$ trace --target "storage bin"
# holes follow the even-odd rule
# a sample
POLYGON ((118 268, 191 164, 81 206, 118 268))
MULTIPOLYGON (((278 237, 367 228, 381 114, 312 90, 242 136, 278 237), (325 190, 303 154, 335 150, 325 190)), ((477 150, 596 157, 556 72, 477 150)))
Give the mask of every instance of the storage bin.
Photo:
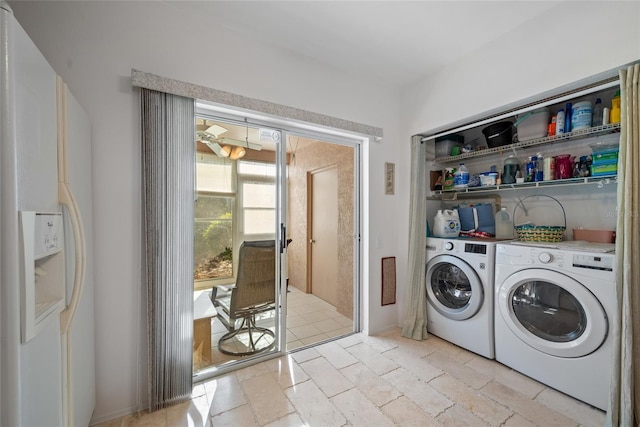
POLYGON ((514 124, 517 129, 517 138, 519 142, 540 138, 547 136, 549 117, 549 111, 546 107, 541 109, 535 110, 522 115, 518 119, 514 124))
POLYGON ((492 186, 496 185, 497 178, 498 176, 497 172, 485 172, 481 174, 480 175, 480 180, 481 186, 492 186))
POLYGON ((445 157, 450 156, 452 151, 453 147, 463 145, 464 141, 464 137, 460 135, 454 134, 443 136, 435 139, 435 154, 436 158, 445 157))
POLYGON ((619 143, 603 142, 599 142, 597 143, 588 144, 593 153, 610 153, 615 152, 616 154, 619 150, 619 143))
POLYGON ((488 126, 482 129, 482 132, 485 137, 487 144, 489 148, 493 148, 505 145, 511 144, 513 141, 512 137, 513 131, 513 123, 506 121, 504 122, 498 122, 488 126))
POLYGON ((599 243, 615 243, 615 239, 616 235, 615 231, 611 230, 600 230, 578 229, 573 229, 573 234, 574 240, 582 240, 590 242, 599 243))

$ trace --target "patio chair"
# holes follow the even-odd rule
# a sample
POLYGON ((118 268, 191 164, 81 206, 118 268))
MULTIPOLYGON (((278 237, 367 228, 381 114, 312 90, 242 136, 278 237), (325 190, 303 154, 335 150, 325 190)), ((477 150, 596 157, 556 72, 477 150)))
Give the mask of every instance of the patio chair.
POLYGON ((246 241, 242 243, 239 252, 237 277, 234 285, 227 287, 217 287, 212 290, 211 299, 217 312, 218 318, 228 331, 218 342, 218 348, 220 352, 229 355, 250 355, 269 350, 275 345, 275 335, 271 329, 256 325, 258 315, 275 309, 275 303, 276 249, 274 239, 265 241, 246 241), (218 296, 218 290, 226 291, 218 296))

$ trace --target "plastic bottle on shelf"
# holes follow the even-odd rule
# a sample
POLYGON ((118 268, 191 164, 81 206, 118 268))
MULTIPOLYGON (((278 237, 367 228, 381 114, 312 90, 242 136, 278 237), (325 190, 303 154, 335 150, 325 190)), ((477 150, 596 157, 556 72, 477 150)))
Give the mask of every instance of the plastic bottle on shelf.
POLYGON ((537 153, 536 158, 536 163, 534 177, 534 181, 543 181, 544 175, 544 161, 543 157, 541 153, 537 153))
POLYGON ((555 135, 559 135, 564 133, 565 119, 565 114, 564 109, 561 109, 557 112, 556 117, 556 130, 555 135))
POLYGON ((592 113, 592 127, 594 127, 599 126, 603 124, 603 108, 602 103, 600 98, 597 98, 595 102, 594 107, 592 113))
POLYGON ((468 187, 469 181, 469 171, 464 164, 465 163, 460 163, 459 167, 454 175, 454 188, 464 188, 468 187))
POLYGON ((513 222, 510 214, 507 210, 506 207, 502 207, 500 211, 495 214, 495 219, 496 239, 513 239, 514 231, 513 222))
POLYGON ((530 158, 529 156, 526 166, 526 174, 525 181, 528 182, 533 182, 535 179, 536 169, 537 157, 535 156, 531 156, 530 158))
POLYGON ((546 182, 547 181, 555 179, 555 159, 552 157, 546 157, 544 160, 544 165, 543 178, 546 182))
POLYGON ((548 125, 548 136, 550 137, 555 135, 556 133, 556 126, 557 116, 555 115, 553 115, 550 120, 550 122, 548 125))
POLYGON ((610 113, 610 123, 612 124, 619 123, 620 121, 620 117, 621 113, 620 106, 621 99, 620 98, 620 91, 618 90, 615 94, 614 98, 612 100, 612 107, 610 113))
POLYGON ((564 133, 570 133, 572 128, 572 104, 573 103, 569 102, 566 105, 565 111, 564 126, 564 133))

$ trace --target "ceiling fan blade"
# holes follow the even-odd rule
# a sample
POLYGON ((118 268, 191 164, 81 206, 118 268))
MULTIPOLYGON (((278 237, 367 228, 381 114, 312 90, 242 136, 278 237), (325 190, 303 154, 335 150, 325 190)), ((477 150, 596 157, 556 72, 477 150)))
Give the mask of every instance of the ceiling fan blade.
POLYGON ((218 157, 228 157, 230 153, 226 151, 222 149, 222 148, 217 142, 213 142, 203 141, 218 157))
POLYGON ((219 138, 215 141, 221 142, 219 143, 230 145, 239 146, 250 149, 259 151, 262 150, 262 145, 260 144, 249 142, 239 140, 230 138, 226 138, 222 137, 224 138, 219 138))

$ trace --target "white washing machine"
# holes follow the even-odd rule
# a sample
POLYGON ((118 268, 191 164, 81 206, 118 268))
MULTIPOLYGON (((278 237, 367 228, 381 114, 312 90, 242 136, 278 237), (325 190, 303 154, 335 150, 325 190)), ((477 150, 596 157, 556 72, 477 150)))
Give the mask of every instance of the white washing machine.
POLYGON ((426 264, 427 330, 431 333, 450 342, 488 358, 494 359, 493 310, 494 261, 496 241, 489 241, 485 239, 461 239, 427 238, 426 264))
POLYGON ((495 275, 495 356, 497 361, 549 386, 603 410, 607 410, 613 335, 617 333, 615 322, 617 307, 613 245, 589 245, 584 242, 578 246, 557 244, 553 247, 538 247, 514 243, 497 245, 495 275))

